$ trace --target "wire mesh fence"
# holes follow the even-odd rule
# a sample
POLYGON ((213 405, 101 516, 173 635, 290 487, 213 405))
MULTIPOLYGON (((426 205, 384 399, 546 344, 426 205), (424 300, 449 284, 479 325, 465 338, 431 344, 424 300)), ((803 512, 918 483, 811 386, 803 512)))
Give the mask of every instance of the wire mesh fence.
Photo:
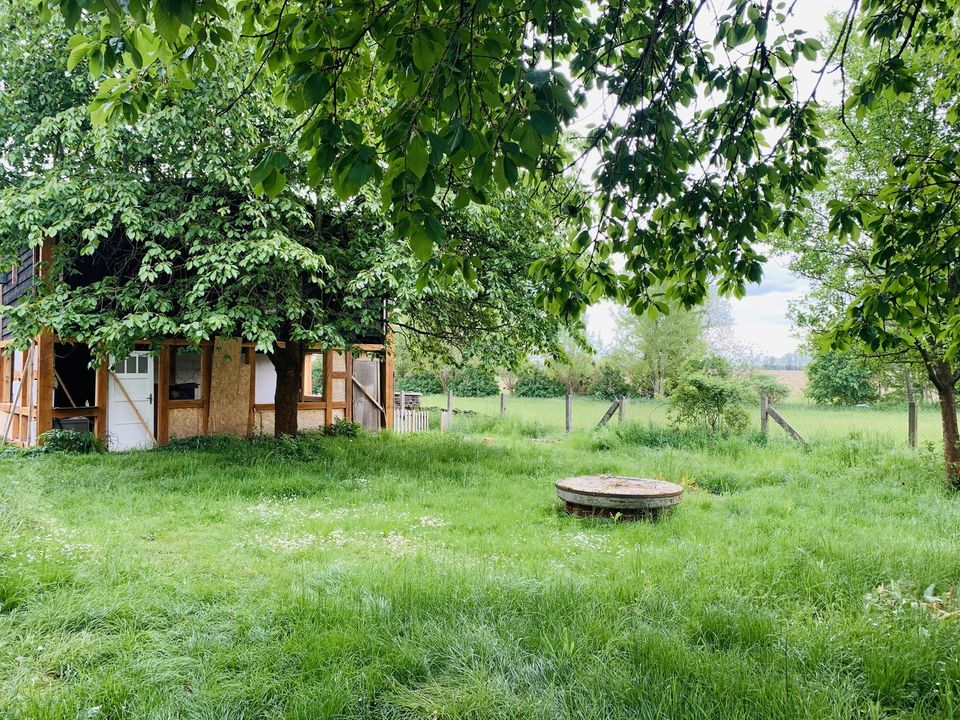
MULTIPOLYGON (((910 423, 907 403, 880 404, 867 406, 826 406, 800 399, 774 404, 775 411, 807 442, 819 442, 854 437, 872 437, 881 438, 892 445, 908 445, 910 440, 910 423)), ((453 412, 452 424, 474 417, 506 419, 540 427, 547 432, 563 433, 566 429, 567 406, 565 397, 545 398, 497 397, 453 397, 449 399, 453 412)), ((669 403, 665 400, 646 398, 627 398, 622 421, 664 427, 672 425, 669 403)), ((570 405, 572 431, 584 431, 594 429, 610 408, 611 401, 592 397, 573 396, 570 405)), ((942 442, 939 408, 934 404, 917 404, 916 419, 916 438, 919 445, 942 442)), ((425 395, 420 398, 420 408, 430 413, 430 428, 440 428, 440 416, 447 408, 447 397, 442 395, 425 395)), ((758 402, 745 407, 749 415, 748 430, 761 430, 761 408, 758 402)), ((788 434, 775 422, 769 422, 768 432, 771 438, 788 438, 788 434)), ((619 422, 619 412, 613 412, 608 422, 613 425, 619 422)))

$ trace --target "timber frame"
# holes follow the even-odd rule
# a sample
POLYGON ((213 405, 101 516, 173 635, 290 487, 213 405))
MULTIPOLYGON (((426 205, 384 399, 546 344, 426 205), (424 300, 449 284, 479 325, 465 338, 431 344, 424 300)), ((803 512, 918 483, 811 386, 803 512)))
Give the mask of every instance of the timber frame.
MULTIPOLYGON (((270 360, 255 351, 255 344, 228 338, 200 343, 200 379, 197 399, 172 399, 170 370, 173 354, 191 347, 187 341, 165 340, 153 346, 155 368, 154 441, 162 446, 172 438, 212 434, 254 435, 272 433, 274 403, 257 400, 257 374, 270 360)), ((110 436, 107 406, 111 370, 106 363, 97 366, 94 376, 94 404, 55 406, 55 391, 63 382, 56 369, 56 347, 73 346, 45 331, 25 350, 10 350, 10 341, 0 341, 0 441, 23 447, 37 445, 42 434, 66 419, 87 418, 96 437, 106 442, 110 436)), ((314 347, 308 352, 323 354, 323 393, 312 397, 306 392, 297 407, 301 428, 307 430, 329 425, 338 420, 353 421, 355 398, 370 395, 353 377, 353 364, 358 357, 375 356, 379 364, 380 428, 393 427, 393 358, 388 335, 386 344, 358 343, 348 350, 314 347)), ((305 384, 311 380, 305 370, 305 384)))
MULTIPOLYGON (((271 362, 250 343, 237 338, 218 338, 200 344, 199 349, 183 340, 142 341, 141 349, 154 351, 153 431, 151 441, 163 445, 172 438, 212 434, 252 435, 273 433, 272 389, 257 387, 258 366, 271 362), (199 382, 193 383, 194 399, 174 399, 170 370, 175 352, 189 347, 200 353, 199 382)), ((0 442, 30 447, 39 443, 41 435, 64 421, 84 419, 97 438, 108 442, 111 377, 130 406, 134 404, 107 363, 85 372, 85 392, 72 394, 57 369, 57 349, 79 348, 89 360, 93 355, 87 347, 55 336, 49 331, 41 333, 26 350, 12 350, 9 340, 0 340, 0 442)), ((382 342, 353 344, 350 348, 311 347, 307 353, 323 355, 323 391, 317 395, 306 370, 298 417, 300 428, 306 430, 333 424, 337 420, 353 421, 355 402, 374 407, 379 429, 393 427, 394 367, 390 328, 384 313, 382 342), (353 374, 354 363, 364 356, 377 358, 379 403, 353 374)), ((22 279, 15 268, 3 286, 3 302, 11 305, 31 282, 43 282, 55 252, 53 238, 46 237, 40 247, 24 250, 22 279)), ((270 380, 268 371, 260 373, 262 380, 270 380)), ((132 407, 143 425, 141 413, 132 407)), ((369 422, 371 413, 361 413, 369 422)))

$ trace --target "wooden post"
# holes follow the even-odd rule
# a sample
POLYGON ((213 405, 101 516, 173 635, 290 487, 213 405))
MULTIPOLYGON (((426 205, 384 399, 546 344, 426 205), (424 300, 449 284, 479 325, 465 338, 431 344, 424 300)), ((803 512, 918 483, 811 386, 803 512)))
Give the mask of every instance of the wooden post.
POLYGON ((571 432, 572 428, 572 395, 569 391, 565 397, 565 429, 567 433, 571 432))
POLYGON ((447 429, 449 429, 452 423, 453 411, 453 398, 452 391, 448 387, 447 394, 447 408, 446 410, 448 418, 447 419, 447 429))
POLYGON ((406 409, 406 396, 405 391, 401 390, 399 400, 399 417, 401 428, 401 432, 405 430, 403 426, 403 421, 405 417, 406 409))
POLYGON ((620 396, 619 400, 618 421, 621 425, 624 422, 626 409, 627 400, 626 396, 620 396))
POLYGON ((38 355, 37 360, 37 425, 36 432, 38 445, 40 442, 40 435, 53 428, 54 382, 56 372, 55 363, 54 338, 50 331, 45 331, 40 334, 37 344, 38 355))
POLYGON ((906 391, 908 403, 908 441, 911 448, 917 448, 917 408, 913 390, 912 379, 908 369, 905 374, 906 391))
POLYGON ((500 418, 503 419, 506 415, 506 395, 503 391, 500 394, 500 418))
POLYGON ((912 401, 908 405, 908 438, 910 446, 913 448, 917 448, 917 437, 918 421, 917 406, 916 402, 912 401))
POLYGON ((761 431, 764 435, 768 435, 769 423, 769 417, 768 413, 769 407, 769 400, 768 396, 762 396, 760 404, 760 427, 761 431))

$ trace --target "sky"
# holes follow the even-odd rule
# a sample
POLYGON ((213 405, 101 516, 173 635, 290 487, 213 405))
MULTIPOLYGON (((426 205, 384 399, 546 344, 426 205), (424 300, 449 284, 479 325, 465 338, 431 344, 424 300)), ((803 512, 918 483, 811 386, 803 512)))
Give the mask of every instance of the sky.
MULTIPOLYGON (((765 266, 763 281, 758 285, 749 285, 746 296, 740 300, 730 298, 731 311, 734 321, 733 330, 737 343, 765 355, 778 356, 796 351, 803 339, 798 337, 787 316, 789 302, 803 297, 809 287, 806 281, 790 273, 783 260, 771 258, 765 266)), ((821 36, 826 32, 828 15, 849 5, 849 0, 797 0, 792 26, 806 30, 812 36, 821 36)), ((616 336, 615 317, 616 308, 611 303, 600 303, 587 312, 587 333, 602 346, 610 344, 616 336)), ((809 63, 796 69, 801 89, 812 88, 815 81, 814 64, 809 63)), ((818 98, 822 101, 831 102, 838 99, 839 93, 828 78, 818 89, 818 98)))

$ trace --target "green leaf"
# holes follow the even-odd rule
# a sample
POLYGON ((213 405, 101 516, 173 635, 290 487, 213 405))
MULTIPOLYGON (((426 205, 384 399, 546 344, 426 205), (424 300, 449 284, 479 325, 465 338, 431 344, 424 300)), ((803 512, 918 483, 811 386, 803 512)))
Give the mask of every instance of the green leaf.
POLYGON ((432 255, 434 245, 427 232, 423 227, 416 227, 409 237, 408 241, 412 250, 417 258, 422 261, 428 260, 432 255))
POLYGON ((331 86, 327 73, 321 72, 315 72, 307 78, 304 84, 304 97, 307 102, 312 105, 317 105, 323 100, 329 91, 331 86))
POLYGON ((540 136, 550 136, 558 130, 558 125, 556 120, 552 114, 544 110, 536 110, 531 113, 530 120, 533 127, 540 136))
POLYGON ((67 72, 71 72, 86 56, 90 46, 86 43, 76 45, 70 52, 67 60, 66 67, 67 72))
POLYGON ((181 23, 175 13, 179 10, 179 6, 174 7, 172 13, 169 0, 162 0, 154 5, 154 18, 157 30, 162 38, 170 45, 175 44, 178 40, 181 23))
POLYGON ((429 154, 425 142, 418 134, 414 134, 409 144, 407 151, 407 167, 418 177, 422 178, 426 171, 429 160, 429 154))
POLYGON ((414 35, 412 45, 414 66, 423 72, 430 70, 439 60, 443 53, 444 47, 431 39, 425 31, 421 30, 414 35))

